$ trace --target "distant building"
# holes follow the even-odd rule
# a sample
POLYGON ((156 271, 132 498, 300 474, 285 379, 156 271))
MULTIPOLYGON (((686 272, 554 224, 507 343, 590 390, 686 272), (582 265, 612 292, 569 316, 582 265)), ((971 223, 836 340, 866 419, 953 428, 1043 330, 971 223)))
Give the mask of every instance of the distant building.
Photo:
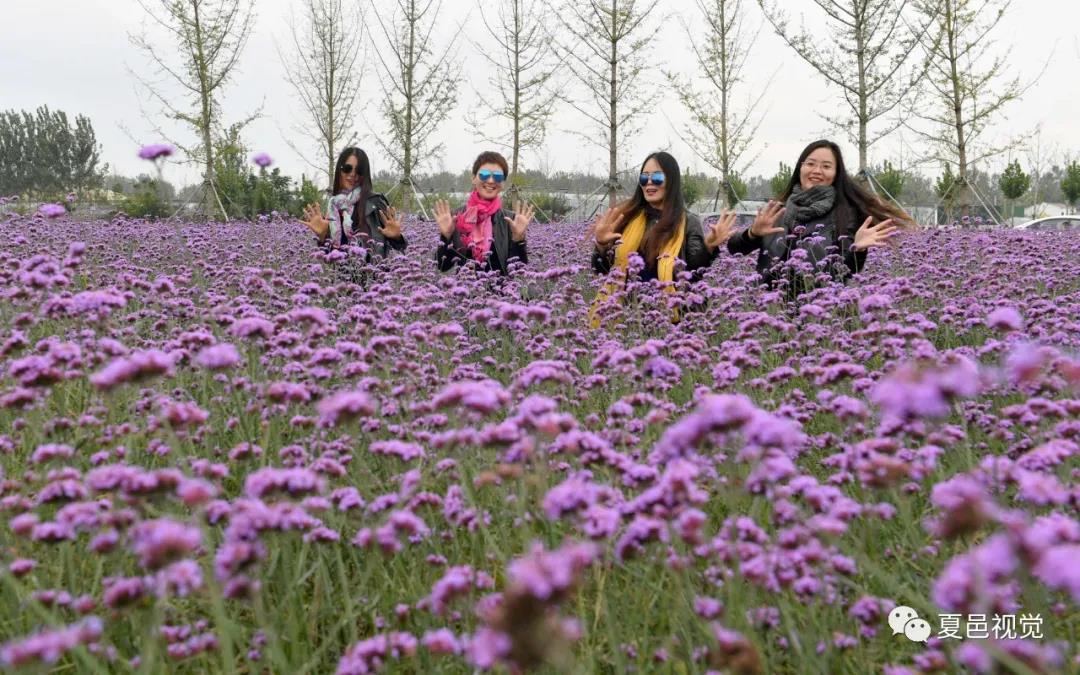
POLYGON ((1059 203, 1040 203, 1024 208, 1024 216, 1028 219, 1032 219, 1065 215, 1070 214, 1070 209, 1067 204, 1059 203))

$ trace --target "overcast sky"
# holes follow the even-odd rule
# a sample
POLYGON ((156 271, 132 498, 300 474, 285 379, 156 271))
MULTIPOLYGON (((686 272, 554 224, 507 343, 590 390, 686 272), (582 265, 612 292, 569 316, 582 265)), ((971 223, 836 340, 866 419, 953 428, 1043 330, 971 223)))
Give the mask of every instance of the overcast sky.
MULTIPOLYGON (((147 100, 130 71, 151 76, 152 67, 128 39, 145 24, 145 14, 135 0, 4 0, 4 28, 0 46, 0 109, 33 109, 41 105, 90 117, 110 168, 131 176, 148 169, 135 155, 142 143, 161 141, 143 114, 157 115, 160 110, 147 100)), ((1080 0, 1016 0, 996 32, 996 51, 1010 54, 1009 67, 1027 81, 1044 72, 1023 98, 1007 107, 1005 118, 990 135, 997 138, 1033 131, 1040 123, 1042 143, 1057 162, 1065 155, 1080 156, 1080 88, 1076 85, 1080 64, 1080 0)), ((830 129, 821 115, 835 115, 843 104, 834 90, 793 54, 766 25, 752 47, 746 74, 752 89, 776 72, 761 109, 765 116, 755 144, 760 154, 748 173, 772 175, 780 161, 793 163, 804 144, 826 134, 838 139, 853 165, 858 157, 852 144, 830 129)), ((226 122, 236 121, 263 105, 263 114, 243 135, 252 152, 267 151, 286 174, 314 173, 301 156, 289 148, 288 139, 302 148, 310 147, 294 128, 304 122, 294 94, 285 80, 276 45, 287 45, 288 21, 297 0, 258 0, 256 24, 235 78, 223 95, 226 122)), ((669 148, 685 168, 706 169, 678 135, 685 116, 676 98, 662 85, 658 65, 650 91, 655 100, 640 134, 620 152, 620 165, 637 164, 650 149, 669 148)), ((471 80, 481 85, 490 73, 470 42, 463 40, 458 48, 466 79, 457 108, 438 133, 447 148, 440 161, 431 161, 429 168, 462 169, 486 146, 464 121, 462 110, 475 101, 471 80)), ((606 174, 607 151, 585 145, 566 129, 584 127, 583 117, 566 105, 558 109, 543 150, 526 154, 522 164, 548 170, 582 170, 606 174)), ((665 0, 657 3, 651 19, 658 32, 649 46, 649 60, 689 74, 693 69, 692 54, 677 15, 693 17, 694 0, 665 0)), ((356 129, 376 171, 390 166, 370 138, 381 126, 374 104, 378 89, 374 64, 365 65, 363 104, 366 110, 356 129)), ((475 0, 444 0, 441 18, 448 29, 436 34, 443 39, 464 20, 466 36, 482 39, 475 0)), ((871 149, 871 163, 903 156, 909 163, 925 151, 915 136, 907 131, 893 136, 871 149)), ((811 0, 784 0, 783 4, 796 19, 802 14, 809 26, 818 24, 820 13, 811 0)), ((197 180, 197 170, 171 164, 165 177, 180 184, 197 180)), ((755 1, 743 1, 751 28, 763 20, 755 1)), ((184 142, 192 142, 191 131, 167 126, 184 142)), ((493 7, 500 0, 484 0, 493 7)))

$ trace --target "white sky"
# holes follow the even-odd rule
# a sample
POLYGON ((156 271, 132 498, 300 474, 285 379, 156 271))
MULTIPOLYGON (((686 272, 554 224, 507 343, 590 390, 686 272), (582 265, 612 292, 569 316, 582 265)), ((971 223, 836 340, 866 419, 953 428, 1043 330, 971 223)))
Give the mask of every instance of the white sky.
MULTIPOLYGON (((135 0, 4 0, 4 28, 0 42, 0 109, 33 109, 41 105, 89 117, 103 147, 103 160, 120 173, 134 175, 150 168, 135 156, 141 144, 164 140, 154 135, 140 108, 156 114, 158 109, 141 92, 129 69, 145 76, 153 74, 151 66, 127 38, 139 30, 146 17, 135 0)), ((1043 143, 1054 161, 1080 153, 1080 87, 1076 86, 1080 63, 1080 0, 1016 0, 996 34, 996 49, 1010 54, 1009 66, 1027 80, 1046 70, 1024 97, 1007 108, 1005 118, 991 134, 999 138, 1032 131, 1041 123, 1043 143)), ((263 104, 263 117, 250 125, 243 136, 252 152, 267 151, 287 175, 314 172, 289 146, 286 138, 303 148, 311 147, 293 128, 303 121, 294 93, 286 82, 275 44, 288 45, 288 19, 295 0, 258 0, 256 26, 239 65, 240 69, 223 96, 227 122, 236 121, 263 104)), ((763 81, 780 68, 761 108, 767 113, 758 133, 760 154, 748 173, 771 175, 781 161, 791 164, 805 143, 827 134, 842 143, 850 165, 856 162, 855 148, 837 133, 830 133, 822 117, 841 109, 839 96, 765 26, 752 48, 746 75, 751 82, 763 81)), ((583 118, 566 104, 557 111, 543 151, 525 154, 522 164, 550 170, 582 170, 606 174, 606 150, 585 146, 565 129, 583 127, 583 118)), ((665 87, 654 85, 655 104, 643 129, 629 146, 620 149, 620 165, 636 164, 650 149, 669 148, 685 168, 706 169, 671 127, 685 118, 679 103, 665 87)), ((693 16, 694 0, 659 0, 651 21, 659 28, 649 56, 676 71, 693 72, 693 57, 676 13, 693 16)), ((456 110, 438 132, 447 147, 441 162, 432 162, 428 168, 464 169, 486 145, 464 122, 462 110, 473 101, 472 87, 465 84, 456 110)), ((474 21, 465 26, 466 35, 480 41, 483 35, 475 0, 444 0, 438 37, 442 40, 469 15, 474 21)), ((915 135, 904 131, 871 148, 871 163, 904 156, 907 164, 923 151, 915 135)), ((459 51, 467 81, 485 82, 489 71, 470 40, 461 40, 459 51)), ((380 123, 374 105, 378 90, 373 63, 368 63, 363 98, 368 123, 380 123)), ((801 13, 812 26, 821 15, 811 0, 784 0, 783 4, 797 21, 801 13)), ((390 165, 371 140, 371 131, 357 118, 357 129, 377 171, 390 165)), ((167 169, 166 178, 181 184, 198 179, 195 169, 173 165, 167 169)), ((742 0, 751 28, 763 19, 755 0, 742 0)), ((191 131, 177 130, 177 139, 192 141, 191 131)), ((660 68, 655 68, 653 82, 661 82, 660 68)), ((498 0, 483 0, 494 7, 498 0)))

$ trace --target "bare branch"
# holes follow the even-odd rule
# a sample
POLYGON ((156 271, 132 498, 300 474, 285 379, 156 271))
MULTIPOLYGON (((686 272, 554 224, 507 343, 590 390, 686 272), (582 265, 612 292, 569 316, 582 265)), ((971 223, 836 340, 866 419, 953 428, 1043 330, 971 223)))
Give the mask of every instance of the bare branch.
POLYGON ((163 84, 138 77, 140 83, 161 106, 165 117, 182 123, 193 130, 199 139, 197 146, 179 145, 190 161, 197 161, 204 166, 204 212, 210 216, 220 209, 214 198, 214 151, 212 143, 213 133, 221 128, 219 101, 221 92, 234 73, 240 56, 252 30, 254 18, 254 0, 139 0, 139 4, 149 18, 171 36, 176 49, 168 52, 156 48, 146 31, 128 37, 133 45, 145 53, 164 80, 185 91, 189 97, 188 107, 184 110, 163 84))
MULTIPOLYGON (((778 0, 757 0, 774 30, 802 59, 838 90, 851 114, 847 119, 832 117, 832 122, 846 133, 858 147, 860 172, 867 167, 869 148, 889 132, 870 132, 870 127, 881 118, 902 109, 900 103, 916 93, 926 73, 926 65, 914 62, 915 47, 928 29, 934 17, 924 16, 909 20, 911 0, 813 0, 825 14, 830 29, 827 36, 815 34, 803 27, 797 30, 790 27, 788 18, 780 8, 778 0)), ((897 128, 893 122, 889 129, 897 128)))
POLYGON ((361 70, 357 68, 363 36, 363 17, 358 5, 340 0, 303 0, 301 17, 291 17, 289 35, 293 51, 287 55, 278 48, 288 81, 300 101, 309 124, 303 135, 315 143, 320 159, 319 172, 325 174, 329 186, 333 185, 336 158, 348 139, 354 136, 352 123, 361 83, 361 70))
POLYGON ((375 141, 390 157, 402 174, 404 209, 410 206, 412 178, 417 169, 441 152, 443 146, 432 142, 433 134, 446 119, 457 100, 457 89, 461 79, 456 49, 461 30, 446 26, 438 21, 441 4, 432 0, 396 0, 396 10, 388 10, 385 3, 371 1, 372 12, 379 27, 380 39, 370 36, 377 57, 380 85, 383 93, 380 110, 388 132, 375 141), (436 28, 451 36, 438 54, 431 46, 436 28))
POLYGON ((650 102, 645 96, 646 86, 645 47, 652 33, 647 21, 656 7, 656 3, 637 0, 568 0, 558 13, 562 39, 554 41, 554 48, 566 69, 579 84, 583 94, 569 99, 568 103, 586 117, 602 134, 602 138, 577 130, 573 131, 593 143, 605 145, 608 151, 609 184, 608 203, 614 205, 619 167, 618 148, 626 143, 627 138, 639 129, 640 114, 650 102))

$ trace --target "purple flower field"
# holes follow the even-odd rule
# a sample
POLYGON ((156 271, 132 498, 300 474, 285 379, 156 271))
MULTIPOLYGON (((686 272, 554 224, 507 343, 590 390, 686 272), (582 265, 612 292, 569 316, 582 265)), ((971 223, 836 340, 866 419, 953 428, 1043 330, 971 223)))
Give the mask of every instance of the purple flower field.
POLYGON ((752 259, 722 255, 700 282, 681 281, 682 321, 672 325, 668 294, 635 282, 597 331, 589 329, 588 309, 602 281, 591 273, 584 224, 533 225, 529 231, 529 264, 505 278, 435 271, 435 224, 407 222, 408 254, 365 269, 352 251, 323 254, 297 222, 172 223, 128 220, 85 222, 60 214, 2 215, 0 238, 0 671, 103 673, 467 673, 475 671, 577 673, 1059 673, 1080 669, 1080 461, 1080 233, 926 231, 908 235, 893 250, 873 251, 861 278, 789 298, 756 285, 752 259), (1040 630, 972 638, 979 616, 1040 616, 1040 630), (924 643, 893 632, 888 615, 898 605, 912 608, 935 629, 924 643), (958 615, 960 638, 939 635, 948 617, 958 615))

